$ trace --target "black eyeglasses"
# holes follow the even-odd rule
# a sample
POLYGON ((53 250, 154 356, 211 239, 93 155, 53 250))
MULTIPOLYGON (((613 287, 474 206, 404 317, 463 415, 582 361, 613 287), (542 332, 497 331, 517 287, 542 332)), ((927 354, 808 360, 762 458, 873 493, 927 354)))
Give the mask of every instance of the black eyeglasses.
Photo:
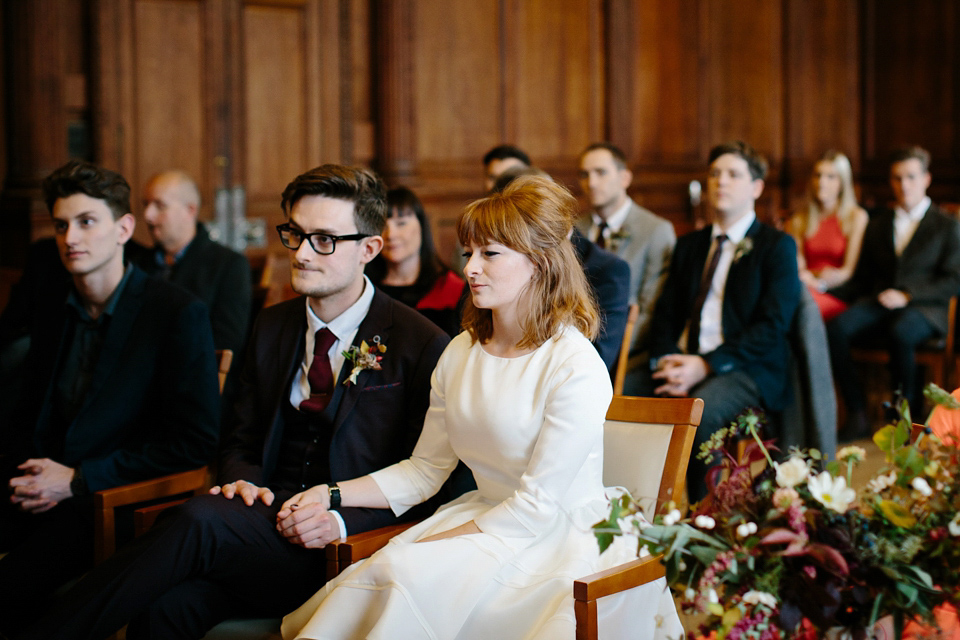
POLYGON ((317 254, 326 255, 334 253, 337 241, 359 240, 372 236, 360 233, 337 236, 319 232, 307 233, 291 227, 289 222, 276 227, 283 245, 287 248, 293 250, 298 250, 306 238, 312 248, 317 254))

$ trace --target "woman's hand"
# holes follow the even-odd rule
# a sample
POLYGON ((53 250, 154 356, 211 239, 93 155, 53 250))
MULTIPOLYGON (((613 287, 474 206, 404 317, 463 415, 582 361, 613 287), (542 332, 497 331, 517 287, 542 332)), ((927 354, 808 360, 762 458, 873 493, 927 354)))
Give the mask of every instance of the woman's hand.
POLYGON ((278 521, 290 515, 290 512, 295 508, 302 508, 308 505, 317 505, 323 508, 323 510, 329 510, 329 489, 327 484, 321 484, 296 494, 283 503, 280 511, 277 516, 278 521))

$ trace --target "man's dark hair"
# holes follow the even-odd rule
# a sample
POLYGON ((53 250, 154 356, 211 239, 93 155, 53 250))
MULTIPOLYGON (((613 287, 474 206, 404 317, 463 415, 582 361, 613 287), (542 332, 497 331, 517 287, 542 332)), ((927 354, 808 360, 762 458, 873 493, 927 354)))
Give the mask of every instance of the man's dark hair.
POLYGON ((71 160, 47 176, 42 183, 42 192, 48 211, 52 216, 55 202, 59 199, 66 198, 76 194, 84 194, 95 199, 103 200, 111 211, 114 221, 131 212, 130 201, 130 187, 126 180, 119 173, 79 160, 71 160))
POLYGON ((718 158, 723 155, 732 154, 741 158, 747 163, 749 171, 753 180, 761 180, 766 177, 768 169, 768 164, 766 159, 750 145, 740 140, 736 140, 717 145, 710 150, 708 158, 708 165, 710 165, 718 158))
POLYGON ((611 154, 615 163, 620 170, 624 170, 628 168, 626 154, 617 146, 610 142, 596 142, 589 145, 582 151, 579 157, 581 159, 589 152, 597 150, 606 150, 611 154))
POLYGON ((925 174, 929 172, 929 168, 931 160, 931 155, 927 150, 917 145, 907 145, 894 150, 890 157, 889 163, 891 167, 894 164, 912 159, 915 159, 919 161, 925 174))
POLYGON ((374 172, 363 168, 332 164, 325 164, 300 175, 287 185, 283 192, 281 204, 285 217, 289 218, 292 209, 302 197, 315 195, 344 200, 354 203, 354 220, 359 233, 374 235, 381 235, 386 223, 386 189, 384 183, 374 172))
POLYGON ((484 155, 483 160, 484 167, 495 160, 504 160, 509 158, 513 158, 518 160, 529 166, 532 163, 527 153, 515 146, 506 144, 502 144, 493 148, 484 155))

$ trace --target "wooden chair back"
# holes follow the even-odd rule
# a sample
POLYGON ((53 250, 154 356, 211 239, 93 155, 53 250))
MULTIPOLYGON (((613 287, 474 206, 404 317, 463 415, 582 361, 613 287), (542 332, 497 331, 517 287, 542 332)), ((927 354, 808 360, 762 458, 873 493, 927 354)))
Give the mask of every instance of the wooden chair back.
MULTIPOLYGON (((648 520, 670 500, 681 501, 685 485, 685 478, 696 431, 703 413, 703 400, 696 398, 642 398, 615 396, 608 411, 604 434, 604 485, 609 486, 622 486, 628 489, 641 506, 648 520)), ((573 587, 578 640, 595 640, 599 637, 597 607, 600 598, 646 584, 665 575, 659 556, 648 556, 575 581, 573 587)))
POLYGON ((632 342, 635 326, 639 316, 639 307, 636 303, 629 306, 628 318, 616 365, 613 389, 615 395, 622 395, 628 364, 630 347, 632 342))

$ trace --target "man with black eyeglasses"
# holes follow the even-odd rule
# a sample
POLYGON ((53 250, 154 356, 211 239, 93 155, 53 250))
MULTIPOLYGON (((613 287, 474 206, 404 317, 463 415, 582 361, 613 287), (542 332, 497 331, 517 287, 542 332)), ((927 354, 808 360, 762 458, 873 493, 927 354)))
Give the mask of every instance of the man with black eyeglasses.
MULTIPOLYGON (((382 250, 386 210, 384 183, 368 170, 326 164, 297 177, 283 192, 282 206, 288 221, 277 228, 282 242, 290 251, 292 287, 301 297, 262 310, 254 328, 233 405, 227 409, 225 426, 232 429, 221 458, 217 484, 211 491, 165 513, 154 529, 96 569, 59 600, 50 613, 25 638, 102 638, 129 623, 126 638, 199 638, 225 618, 278 617, 294 609, 323 585, 326 568, 324 547, 328 542, 398 521, 389 509, 334 508, 328 512, 310 505, 294 512, 296 527, 276 519, 281 505, 294 494, 313 485, 330 483, 332 504, 336 504, 336 482, 366 474, 410 456, 429 403, 430 376, 449 337, 414 310, 376 290, 364 274, 364 266, 382 250)), ((403 516, 407 519, 422 517, 452 495, 442 492, 425 510, 403 516)))

